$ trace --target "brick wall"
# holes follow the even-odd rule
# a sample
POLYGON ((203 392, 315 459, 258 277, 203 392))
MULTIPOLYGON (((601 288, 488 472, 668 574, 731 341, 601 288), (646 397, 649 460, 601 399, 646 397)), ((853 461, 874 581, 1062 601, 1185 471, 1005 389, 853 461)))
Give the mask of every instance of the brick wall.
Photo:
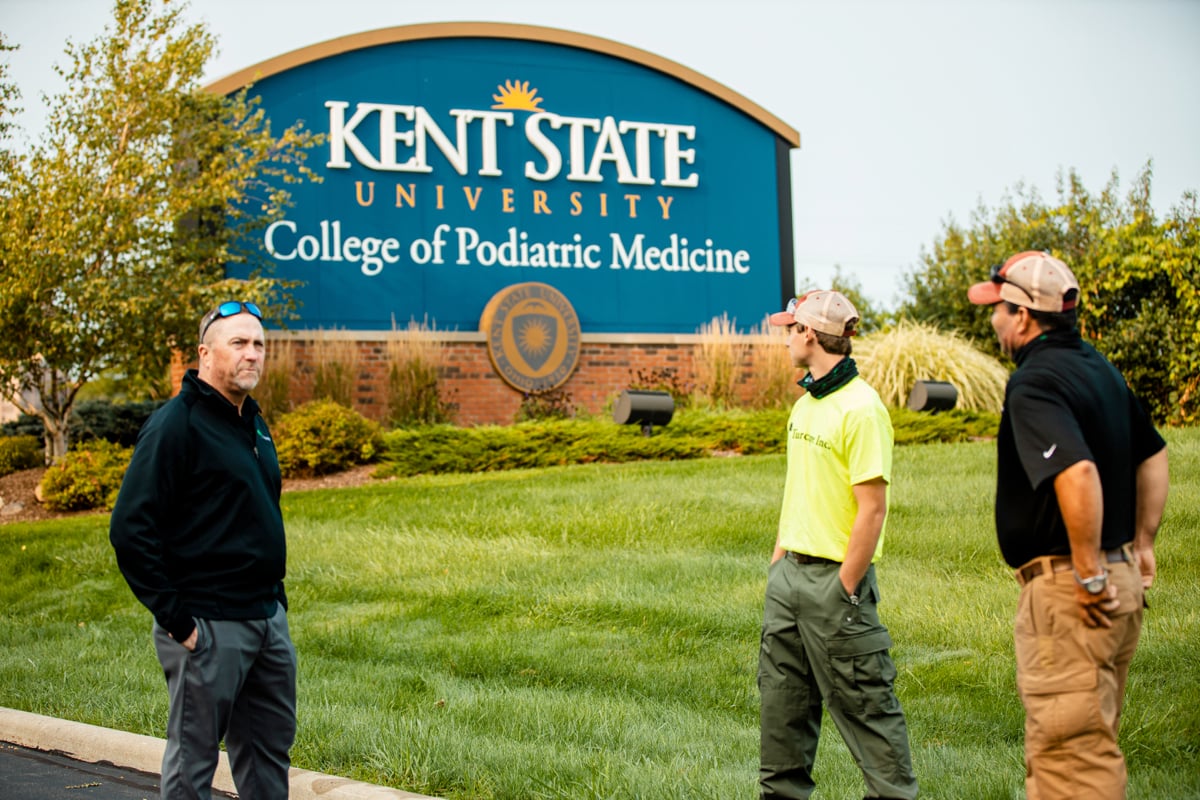
MULTIPOLYGON (((680 385, 695 385, 694 352, 701 337, 694 335, 583 334, 577 368, 561 389, 569 394, 573 405, 598 415, 610 412, 612 401, 640 372, 645 376, 664 369, 675 369, 680 385)), ((457 404, 456 422, 461 425, 512 423, 522 401, 522 393, 505 383, 493 369, 483 333, 436 332, 444 358, 438 381, 443 399, 457 404)), ((338 331, 320 334, 325 341, 335 340, 355 348, 359 369, 354 401, 355 408, 368 417, 380 419, 386 411, 386 383, 389 366, 388 340, 398 334, 366 332, 338 331)), ((289 342, 294 365, 291 370, 291 398, 298 403, 312 398, 315 346, 311 331, 270 332, 267 366, 271 370, 273 348, 278 349, 281 342, 289 342)), ((763 346, 780 347, 776 341, 751 345, 749 355, 741 367, 743 392, 750 392, 756 352, 763 346)), ((172 375, 176 391, 187 366, 177 358, 172 375)))

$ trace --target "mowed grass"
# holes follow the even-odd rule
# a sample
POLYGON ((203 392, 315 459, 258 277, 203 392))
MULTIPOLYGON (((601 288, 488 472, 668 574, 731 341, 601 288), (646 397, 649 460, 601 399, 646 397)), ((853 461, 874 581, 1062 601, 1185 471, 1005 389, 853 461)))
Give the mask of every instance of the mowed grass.
MULTIPOLYGON (((755 678, 762 596, 782 488, 784 457, 763 456, 404 479, 358 489, 287 494, 290 620, 300 659, 299 735, 293 754, 295 766, 450 798, 757 798, 758 695, 755 678)), ((885 557, 878 568, 883 597, 881 612, 893 635, 900 696, 908 715, 915 766, 926 798, 977 800, 1023 798, 1022 713, 1015 687, 1010 625, 1019 589, 999 557, 993 534, 994 443, 899 447, 885 557)), ((165 688, 149 637, 150 617, 125 588, 107 542, 107 515, 0 528, 0 705, 158 736, 165 728, 165 688)), ((1200 798, 1200 429, 1169 431, 1173 482, 1158 553, 1160 570, 1127 695, 1121 740, 1130 764, 1130 798, 1200 798)), ((828 720, 817 762, 820 798, 860 799, 862 779, 828 720)))

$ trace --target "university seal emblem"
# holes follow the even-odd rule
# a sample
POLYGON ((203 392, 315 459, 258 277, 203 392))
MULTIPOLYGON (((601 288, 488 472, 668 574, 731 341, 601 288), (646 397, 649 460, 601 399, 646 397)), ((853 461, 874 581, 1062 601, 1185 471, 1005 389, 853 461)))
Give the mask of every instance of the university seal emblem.
POLYGON ((508 286, 493 296, 486 306, 481 318, 480 329, 487 337, 488 353, 495 370, 506 383, 523 392, 541 392, 557 388, 567 381, 577 366, 580 349, 580 325, 574 309, 564 295, 552 286, 536 281, 508 286))

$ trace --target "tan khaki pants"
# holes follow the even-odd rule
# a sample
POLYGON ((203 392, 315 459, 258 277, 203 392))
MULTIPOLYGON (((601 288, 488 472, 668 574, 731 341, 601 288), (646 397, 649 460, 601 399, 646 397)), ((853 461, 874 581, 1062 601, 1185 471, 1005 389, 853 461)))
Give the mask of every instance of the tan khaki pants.
POLYGON ((1117 586, 1120 606, 1111 628, 1087 628, 1079 616, 1073 573, 1046 571, 1022 587, 1014 629, 1018 687, 1026 713, 1025 742, 1027 800, 1082 798, 1093 800, 1125 800, 1126 767, 1117 736, 1128 670, 1141 630, 1143 590, 1136 565, 1129 563, 1108 564, 1111 583, 1117 586))

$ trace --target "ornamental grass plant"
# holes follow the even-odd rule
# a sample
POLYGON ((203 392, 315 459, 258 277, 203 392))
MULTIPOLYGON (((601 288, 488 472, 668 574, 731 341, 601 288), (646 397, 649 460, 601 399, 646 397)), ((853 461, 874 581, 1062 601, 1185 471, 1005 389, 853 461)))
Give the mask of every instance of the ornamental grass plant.
POLYGON ((443 397, 438 375, 445 364, 444 344, 432 335, 437 329, 426 320, 421 322, 411 320, 402 332, 396 332, 387 342, 389 370, 386 388, 386 418, 389 425, 397 428, 453 423, 456 407, 451 400, 443 397))
POLYGON ((295 407, 292 391, 292 380, 297 368, 296 343, 292 339, 268 334, 267 357, 263 374, 253 393, 255 399, 261 407, 264 417, 272 423, 282 415, 292 411, 295 407))
POLYGON ((904 320, 885 331, 855 340, 853 355, 862 377, 876 389, 885 404, 902 408, 907 405, 909 395, 917 380, 936 380, 950 382, 958 390, 957 409, 1000 413, 1009 370, 997 360, 974 347, 967 339, 956 333, 942 331, 931 325, 904 320))
POLYGON ((311 344, 312 352, 313 386, 310 400, 330 400, 348 408, 353 408, 360 367, 360 356, 357 341, 335 331, 319 331, 311 344))
POLYGON ((730 408, 738 405, 738 391, 742 378, 743 366, 746 362, 751 347, 749 337, 737 331, 736 321, 723 314, 700 327, 699 332, 699 344, 694 351, 694 370, 697 393, 709 404, 718 408, 730 408))
POLYGON ((743 400, 743 406, 753 410, 790 408, 801 393, 796 383, 804 372, 793 365, 788 345, 789 335, 786 328, 770 325, 765 319, 748 338, 753 349, 753 368, 746 377, 748 388, 743 400))
MULTIPOLYGON (((299 655, 299 728, 294 766, 455 800, 649 799, 746 800, 757 797, 758 695, 755 685, 762 598, 784 476, 782 454, 400 478, 356 489, 287 493, 282 500, 289 538, 290 625, 299 655)), ((995 447, 990 441, 898 447, 884 559, 878 565, 883 620, 889 627, 922 797, 931 800, 1010 800, 1023 796, 1022 709, 1016 691, 1010 634, 1019 589, 999 557, 992 525, 995 447)), ((149 616, 123 584, 106 540, 106 514, 35 524, 0 525, 0 705, 160 737, 166 721, 166 694, 149 635, 149 616)), ((1184 600, 1200 592, 1200 429, 1168 430, 1173 484, 1157 552, 1159 572, 1130 679, 1120 739, 1129 763, 1130 798, 1200 798, 1200 610, 1184 600)), ((865 794, 857 769, 826 716, 815 774, 823 800, 858 800, 865 794)))

